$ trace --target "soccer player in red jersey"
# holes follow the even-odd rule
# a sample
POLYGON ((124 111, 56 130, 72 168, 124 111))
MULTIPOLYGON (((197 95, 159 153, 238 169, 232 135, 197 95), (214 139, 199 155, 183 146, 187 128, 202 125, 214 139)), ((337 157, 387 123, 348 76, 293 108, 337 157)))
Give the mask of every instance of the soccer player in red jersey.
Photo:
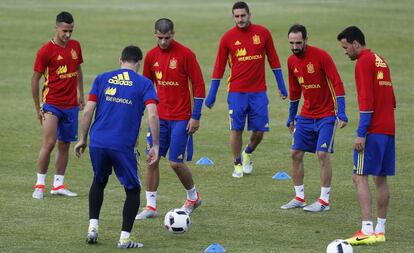
MULTIPOLYGON (((199 123, 203 101, 205 96, 205 86, 201 70, 194 53, 188 48, 174 40, 174 26, 172 20, 165 18, 161 18, 155 22, 155 37, 158 44, 148 52, 144 60, 143 75, 153 81, 156 87, 159 100, 157 107, 160 119, 160 155, 165 157, 168 151, 170 165, 180 180, 187 192, 187 200, 182 208, 186 210, 189 214, 202 203, 194 183, 191 171, 184 161, 186 156, 188 162, 192 159, 193 147, 192 135, 199 129, 199 123)), ((142 212, 137 215, 136 219, 154 218, 158 215, 156 207, 157 190, 159 183, 159 161, 147 167, 145 176, 147 205, 142 212)), ((151 135, 147 137, 147 148, 151 146, 151 135)))
POLYGON ((292 160, 292 174, 296 197, 286 204, 281 206, 281 209, 302 208, 306 211, 315 212, 330 210, 329 199, 331 188, 332 167, 329 154, 333 152, 334 138, 337 122, 342 129, 348 120, 345 113, 345 91, 340 77, 331 56, 324 50, 307 44, 307 31, 303 25, 295 24, 288 30, 288 39, 293 53, 288 59, 289 86, 290 96, 290 107, 287 125, 293 139, 291 156, 292 160), (306 206, 304 187, 304 164, 303 159, 305 152, 317 153, 320 166, 321 192, 319 199, 311 205, 306 206), (300 115, 296 116, 302 93, 304 100, 300 115))
POLYGON ((220 42, 209 93, 206 100, 206 106, 211 109, 214 105, 220 81, 224 74, 227 62, 229 64, 231 71, 228 81, 228 106, 231 123, 231 146, 234 162, 234 171, 232 176, 236 178, 241 178, 245 174, 251 174, 253 168, 252 153, 257 147, 263 138, 264 132, 269 131, 268 106, 268 100, 266 92, 265 71, 265 57, 267 56, 269 64, 273 71, 277 80, 280 95, 284 100, 287 96, 287 93, 284 82, 279 59, 275 49, 270 31, 263 26, 252 24, 250 20, 251 16, 248 5, 244 2, 236 2, 233 6, 232 11, 233 19, 236 25, 223 35, 220 42), (248 130, 252 131, 250 141, 242 153, 242 147, 243 143, 242 136, 245 127, 246 117, 248 118, 248 130))
POLYGON ((350 26, 340 33, 337 38, 345 52, 352 61, 356 61, 355 74, 357 97, 360 113, 360 119, 354 144, 354 160, 353 181, 356 187, 362 218, 362 228, 347 240, 351 244, 371 244, 377 242, 385 242, 385 227, 389 198, 389 192, 387 182, 387 176, 395 176, 395 120, 394 111, 396 107, 396 101, 391 80, 389 67, 383 58, 366 47, 364 34, 358 27, 350 26), (374 176, 377 193, 377 224, 374 231, 371 213, 371 193, 368 181, 368 175, 374 176))
POLYGON ((36 199, 43 199, 45 187, 45 180, 51 153, 57 141, 57 152, 55 166, 55 174, 52 191, 51 195, 77 196, 77 194, 68 190, 63 183, 68 160, 68 153, 70 146, 70 141, 77 141, 78 121, 78 111, 83 108, 84 104, 83 87, 83 76, 80 64, 83 62, 81 48, 78 41, 70 39, 74 28, 74 21, 72 15, 67 12, 61 12, 56 16, 55 36, 38 50, 34 66, 34 70, 31 81, 32 92, 37 116, 43 128, 44 137, 38 160, 38 166, 37 181, 32 196, 36 199), (44 83, 41 96, 41 105, 39 97, 39 81, 42 75, 44 76, 44 83))

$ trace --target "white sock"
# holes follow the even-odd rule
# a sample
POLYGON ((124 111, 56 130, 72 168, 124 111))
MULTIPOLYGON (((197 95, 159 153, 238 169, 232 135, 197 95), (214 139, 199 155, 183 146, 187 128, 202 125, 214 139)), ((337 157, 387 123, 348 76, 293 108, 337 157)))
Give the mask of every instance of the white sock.
POLYGON ((301 199, 305 200, 304 187, 304 185, 295 186, 297 185, 294 186, 296 197, 302 198, 301 199))
POLYGON ((187 199, 192 200, 197 200, 197 194, 195 184, 192 189, 186 190, 187 194, 187 199))
POLYGON ((320 199, 327 203, 329 203, 329 199, 331 187, 321 187, 321 192, 320 199))
POLYGON ((55 188, 60 186, 63 185, 64 179, 64 175, 55 175, 54 178, 53 187, 55 187, 55 188))
POLYGON ((37 180, 36 185, 45 185, 46 174, 41 174, 37 173, 37 180))
POLYGON ((89 231, 93 228, 98 229, 99 225, 99 220, 97 219, 90 219, 89 222, 89 231))
POLYGON ((157 193, 156 191, 154 192, 146 191, 146 194, 147 206, 152 206, 150 207, 156 208, 157 193))
POLYGON ((121 230, 120 240, 126 239, 130 237, 130 232, 122 231, 121 230))
POLYGON ((372 235, 374 231, 373 228, 373 222, 371 221, 362 221, 362 227, 361 231, 366 235, 372 235))
POLYGON ((379 218, 378 216, 377 220, 377 224, 375 228, 375 232, 376 234, 381 233, 385 233, 385 230, 386 218, 379 218))

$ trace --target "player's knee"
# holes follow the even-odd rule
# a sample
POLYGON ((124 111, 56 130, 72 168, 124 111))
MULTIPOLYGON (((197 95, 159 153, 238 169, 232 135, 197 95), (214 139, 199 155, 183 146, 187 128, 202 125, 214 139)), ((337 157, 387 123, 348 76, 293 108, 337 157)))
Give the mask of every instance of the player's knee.
POLYGON ((325 160, 329 159, 329 153, 325 152, 324 152, 318 151, 320 152, 317 152, 318 159, 322 161, 327 161, 325 160))
POLYGON ((292 150, 291 154, 291 158, 293 161, 300 162, 303 160, 303 153, 299 151, 295 150, 292 150))
POLYGON ((68 142, 58 141, 58 147, 59 151, 64 152, 70 151, 69 150, 70 146, 70 142, 68 142))
POLYGON ((183 166, 184 163, 181 162, 181 163, 173 161, 170 161, 170 165, 173 170, 180 170, 183 166))
POLYGON ((42 146, 42 149, 50 153, 51 152, 53 151, 54 147, 56 142, 51 140, 48 140, 44 141, 44 142, 42 146))

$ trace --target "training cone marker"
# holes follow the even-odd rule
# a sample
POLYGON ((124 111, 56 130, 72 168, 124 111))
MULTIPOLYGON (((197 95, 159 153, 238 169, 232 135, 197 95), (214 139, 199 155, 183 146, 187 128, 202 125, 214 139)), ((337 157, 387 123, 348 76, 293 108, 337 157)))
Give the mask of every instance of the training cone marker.
POLYGON ((207 157, 203 157, 199 159, 196 163, 198 165, 212 165, 215 163, 207 157))
POLYGON ((276 173, 272 178, 278 180, 288 180, 292 178, 287 174, 287 173, 283 171, 280 171, 276 173))
POLYGON ((212 244, 207 247, 204 251, 206 253, 212 253, 217 252, 215 253, 225 252, 225 249, 220 244, 216 243, 214 244, 212 244))

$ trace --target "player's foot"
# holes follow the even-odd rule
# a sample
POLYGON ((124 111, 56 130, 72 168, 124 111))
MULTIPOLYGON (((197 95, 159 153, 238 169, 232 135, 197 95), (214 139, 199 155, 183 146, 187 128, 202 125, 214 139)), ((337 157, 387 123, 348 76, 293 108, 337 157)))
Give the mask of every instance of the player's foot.
POLYGON ((96 228, 90 228, 87 235, 86 242, 90 244, 96 244, 98 239, 98 229, 96 228))
POLYGON ((138 242, 134 242, 133 239, 132 240, 130 236, 130 238, 124 239, 118 241, 117 248, 122 249, 137 248, 141 248, 145 245, 143 244, 138 242))
POLYGON ((138 214, 137 214, 135 219, 138 220, 142 220, 150 218, 154 218, 158 217, 158 214, 157 209, 151 206, 147 206, 138 214))
POLYGON ((232 174, 233 177, 235 178, 239 178, 243 177, 243 166, 240 164, 236 164, 238 165, 234 165, 234 170, 232 174))
POLYGON ((246 174, 251 174, 253 169, 253 167, 252 154, 246 153, 243 150, 242 155, 243 173, 246 174))
POLYGON ((353 245, 370 245, 376 243, 377 241, 375 234, 369 235, 364 234, 361 230, 359 230, 351 237, 345 240, 350 244, 353 245))
POLYGON ((286 204, 281 206, 280 208, 283 209, 289 209, 298 208, 302 208, 306 206, 306 204, 305 200, 298 197, 296 197, 294 198, 286 204))
POLYGON ((319 212, 326 211, 330 210, 330 204, 320 199, 317 200, 319 201, 314 202, 314 203, 303 208, 304 211, 313 212, 319 212))
POLYGON ((376 242, 384 242, 386 241, 385 234, 386 233, 381 232, 383 233, 377 233, 375 234, 376 238, 376 242))
POLYGON ((191 200, 187 199, 183 206, 180 208, 183 209, 189 214, 187 215, 191 215, 194 210, 202 204, 202 201, 199 195, 199 192, 197 192, 197 199, 195 200, 191 200))
POLYGON ((65 185, 60 185, 62 186, 54 187, 53 187, 50 193, 53 195, 58 195, 72 197, 78 196, 78 194, 70 191, 70 190, 67 189, 65 185))
POLYGON ((43 199, 44 197, 45 185, 42 185, 38 184, 33 187, 34 189, 32 196, 33 198, 38 199, 43 199))

